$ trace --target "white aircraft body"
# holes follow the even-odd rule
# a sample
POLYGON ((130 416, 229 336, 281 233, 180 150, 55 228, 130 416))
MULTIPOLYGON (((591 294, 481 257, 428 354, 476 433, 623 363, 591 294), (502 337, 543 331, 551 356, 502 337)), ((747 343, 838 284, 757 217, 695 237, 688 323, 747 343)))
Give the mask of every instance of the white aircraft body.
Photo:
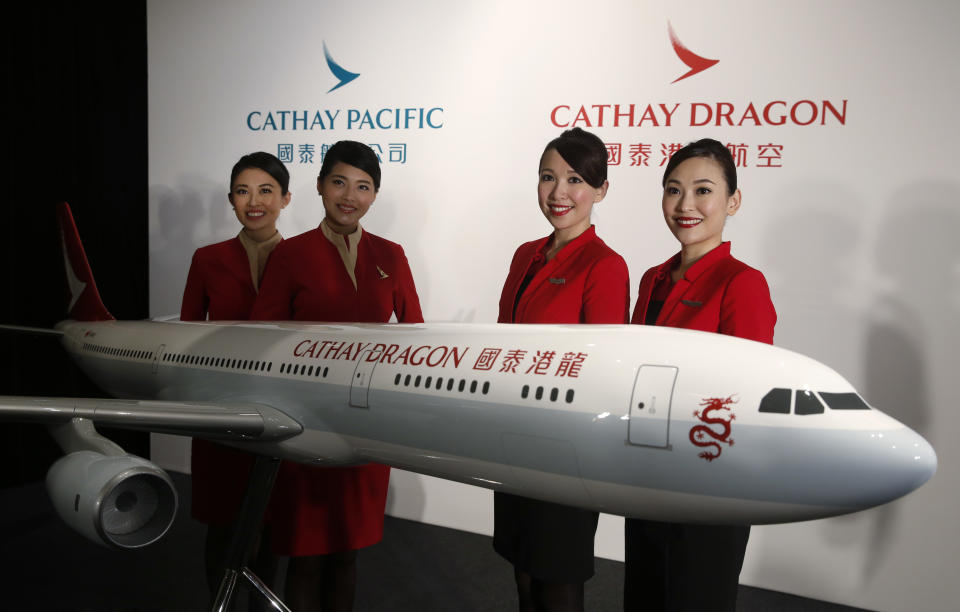
MULTIPOLYGON (((866 404, 846 380, 824 364, 785 349, 722 335, 658 327, 582 325, 358 324, 71 320, 58 324, 63 346, 82 370, 117 400, 0 397, 0 418, 81 424, 85 422, 218 439, 252 452, 318 465, 347 465, 371 461, 478 486, 620 515, 678 522, 755 524, 798 521, 849 513, 891 501, 919 487, 936 472, 935 451, 917 432, 866 404)), ((143 545, 166 529, 151 518, 109 527, 105 506, 119 517, 135 503, 152 504, 147 514, 168 514, 171 503, 155 467, 112 448, 94 448, 74 424, 65 446, 72 469, 47 479, 56 505, 85 534, 122 546, 143 545), (113 456, 86 493, 80 493, 85 469, 103 455, 113 456), (118 484, 130 470, 153 477, 125 496, 118 484), (105 531, 133 533, 147 523, 154 525, 145 536, 115 537, 105 531), (81 495, 96 498, 85 508, 81 495)), ((64 231, 69 276, 74 275, 73 318, 106 318, 71 220, 64 231)))

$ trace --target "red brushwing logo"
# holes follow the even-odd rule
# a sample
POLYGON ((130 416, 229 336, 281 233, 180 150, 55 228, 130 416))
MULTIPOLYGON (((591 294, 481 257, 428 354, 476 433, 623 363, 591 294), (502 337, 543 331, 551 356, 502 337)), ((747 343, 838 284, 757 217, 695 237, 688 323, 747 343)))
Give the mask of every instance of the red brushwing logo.
POLYGON ((679 39, 676 35, 670 23, 668 21, 668 27, 670 39, 674 50, 681 61, 691 69, 688 72, 674 80, 671 84, 679 81, 703 71, 711 67, 719 62, 719 60, 705 58, 698 55, 689 50, 679 39))
POLYGON ((732 396, 725 398, 706 398, 699 403, 706 408, 694 412, 694 416, 707 425, 694 425, 689 432, 689 439, 695 446, 714 449, 701 452, 698 456, 710 462, 719 457, 721 453, 721 444, 734 445, 734 441, 730 436, 732 427, 731 423, 736 418, 729 405, 736 402, 732 396))

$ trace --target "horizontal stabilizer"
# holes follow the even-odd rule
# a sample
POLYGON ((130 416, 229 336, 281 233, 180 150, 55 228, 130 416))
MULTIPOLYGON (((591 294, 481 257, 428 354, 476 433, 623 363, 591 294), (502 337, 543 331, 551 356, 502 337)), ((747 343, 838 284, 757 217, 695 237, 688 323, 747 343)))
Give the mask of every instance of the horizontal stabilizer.
POLYGON ((40 328, 27 326, 11 325, 0 325, 0 331, 4 331, 18 333, 53 336, 59 337, 64 334, 61 330, 45 328, 40 328))

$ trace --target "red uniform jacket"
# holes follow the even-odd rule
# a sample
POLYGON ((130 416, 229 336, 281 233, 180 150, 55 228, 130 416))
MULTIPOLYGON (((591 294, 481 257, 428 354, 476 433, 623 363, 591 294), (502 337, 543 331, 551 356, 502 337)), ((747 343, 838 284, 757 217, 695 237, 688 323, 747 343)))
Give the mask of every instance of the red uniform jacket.
POLYGON ((243 245, 237 237, 229 240, 209 245, 196 250, 191 264, 183 297, 180 319, 186 321, 217 320, 247 320, 257 296, 252 280, 249 260, 243 245))
POLYGON ((516 296, 530 266, 537 258, 542 259, 550 236, 523 244, 516 251, 501 295, 498 323, 600 323, 619 324, 626 323, 629 309, 629 273, 623 258, 610 248, 596 235, 593 225, 588 230, 561 249, 534 277, 524 291, 514 313, 516 296))
MULTIPOLYGON (((189 271, 183 298, 180 319, 186 321, 219 320, 248 320, 257 293, 253 284, 247 251, 237 237, 229 240, 209 245, 196 250, 189 271)), ((191 458, 192 490, 191 512, 193 517, 205 523, 226 524, 235 518, 242 500, 253 459, 249 454, 202 439, 193 439, 191 458)))
POLYGON ((358 244, 355 271, 357 287, 353 286, 336 246, 326 239, 319 228, 281 242, 272 252, 263 276, 260 292, 250 317, 256 320, 284 320, 338 322, 362 322, 387 323, 395 311, 398 322, 415 323, 423 321, 419 301, 410 269, 402 248, 397 244, 364 231, 358 244))
MULTIPOLYGON (((338 250, 318 228, 281 242, 272 252, 262 279, 260 292, 250 317, 258 320, 288 320, 334 322, 388 322, 395 312, 400 323, 423 322, 418 298, 408 263, 401 246, 364 231, 357 245, 356 289, 348 274, 338 250)), ((382 539, 383 520, 389 477, 389 467, 377 464, 338 468, 319 468, 284 461, 281 465, 268 514, 273 549, 278 554, 294 556, 320 555, 366 547, 382 539)))
MULTIPOLYGON (((719 333, 772 344, 776 319, 776 313, 770 297, 769 289, 763 274, 732 257, 729 242, 724 242, 701 258, 686 271, 683 278, 674 284, 656 320, 656 325, 719 333)), ((667 277, 680 260, 679 253, 666 262, 647 271, 641 281, 636 304, 631 322, 635 324, 644 324, 648 305, 654 287, 659 280, 667 277)))

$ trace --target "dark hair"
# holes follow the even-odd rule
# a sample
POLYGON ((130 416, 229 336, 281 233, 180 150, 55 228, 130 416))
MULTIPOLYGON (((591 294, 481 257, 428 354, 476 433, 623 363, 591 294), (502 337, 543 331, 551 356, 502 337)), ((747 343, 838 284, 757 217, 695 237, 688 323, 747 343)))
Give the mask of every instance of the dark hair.
POLYGON ((724 175, 728 190, 728 195, 732 195, 737 190, 737 176, 735 162, 728 148, 716 140, 707 138, 688 144, 672 155, 665 169, 661 183, 664 187, 669 176, 678 165, 691 158, 698 157, 704 157, 712 159, 719 164, 724 175))
POLYGON ((377 154, 368 146, 359 142, 347 140, 337 141, 326 153, 318 177, 321 181, 330 174, 334 166, 338 163, 344 163, 357 168, 369 174, 373 180, 375 191, 379 190, 381 178, 381 171, 377 154))
POLYGON ((558 137, 549 142, 544 149, 541 159, 551 149, 556 151, 591 187, 600 188, 607 179, 607 161, 608 155, 606 147, 601 139, 597 136, 580 128, 574 128, 565 131, 558 137))
POLYGON ((270 175, 279 185, 282 191, 281 195, 287 195, 289 184, 289 173, 282 162, 276 157, 270 153, 259 151, 242 156, 238 162, 232 168, 230 179, 230 190, 232 191, 234 182, 242 171, 250 168, 259 169, 270 175))

